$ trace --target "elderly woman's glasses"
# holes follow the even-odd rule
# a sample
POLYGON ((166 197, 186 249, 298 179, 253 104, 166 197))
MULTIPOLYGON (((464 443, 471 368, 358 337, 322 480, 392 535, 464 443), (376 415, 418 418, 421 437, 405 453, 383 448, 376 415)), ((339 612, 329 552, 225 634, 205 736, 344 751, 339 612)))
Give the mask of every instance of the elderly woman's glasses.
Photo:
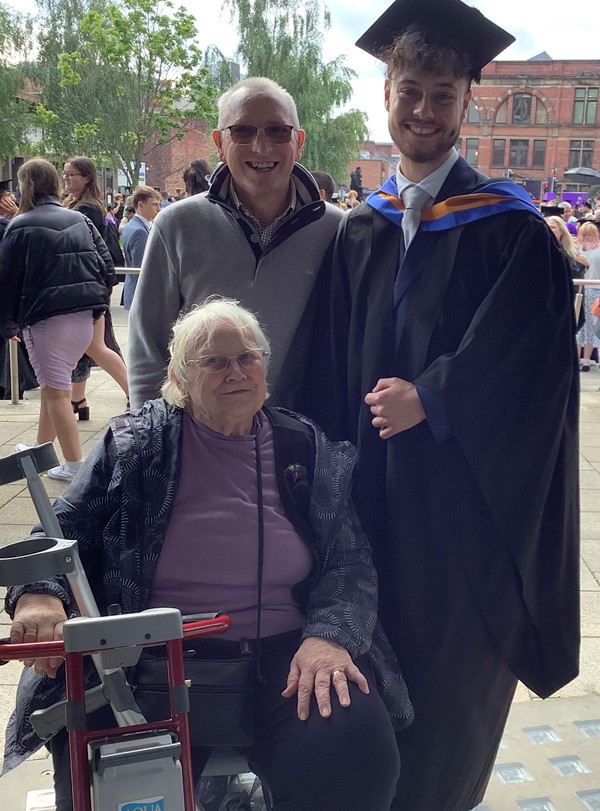
POLYGON ((239 124, 226 127, 220 131, 228 130, 232 141, 238 144, 251 144, 257 136, 259 132, 264 132, 270 143, 275 144, 289 143, 291 139, 291 134, 295 127, 291 125, 273 124, 261 128, 251 125, 239 124))
POLYGON ((186 360, 186 365, 195 365, 208 372, 217 373, 226 371, 230 366, 232 361, 236 361, 237 365, 244 370, 250 370, 259 368, 264 366, 266 361, 269 356, 269 352, 257 350, 249 350, 234 356, 212 355, 205 355, 195 359, 186 360))

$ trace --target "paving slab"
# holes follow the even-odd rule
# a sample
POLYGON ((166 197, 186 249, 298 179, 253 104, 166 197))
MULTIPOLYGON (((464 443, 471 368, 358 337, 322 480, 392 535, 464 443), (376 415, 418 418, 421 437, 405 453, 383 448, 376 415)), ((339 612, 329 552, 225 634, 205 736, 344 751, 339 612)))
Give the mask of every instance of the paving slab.
POLYGON ((600 591, 581 591, 581 623, 582 635, 585 637, 600 637, 600 591))
POLYGON ((597 579, 600 579, 600 540, 596 539, 582 538, 581 545, 581 552, 582 558, 587 566, 597 579))
POLYGON ((597 576, 593 573, 582 555, 580 571, 580 582, 582 591, 600 591, 600 576, 597 576))
POLYGON ((570 811, 599 808, 597 804, 584 806, 581 797, 600 790, 600 696, 593 695, 579 698, 514 703, 503 736, 503 740, 483 804, 478 807, 478 811, 508 811, 512 809, 524 811, 570 811), (598 725, 598 735, 592 738, 595 728, 594 724, 598 725))

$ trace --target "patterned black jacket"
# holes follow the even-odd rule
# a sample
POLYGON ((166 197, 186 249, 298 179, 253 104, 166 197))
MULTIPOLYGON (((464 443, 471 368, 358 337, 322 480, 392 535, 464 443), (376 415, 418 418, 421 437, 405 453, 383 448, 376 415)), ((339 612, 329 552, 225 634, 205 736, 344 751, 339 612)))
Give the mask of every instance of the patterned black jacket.
MULTIPOLYGON (((320 636, 344 646, 353 658, 367 653, 373 667, 379 687, 394 726, 399 729, 411 723, 413 711, 394 655, 377 621, 377 578, 368 544, 351 501, 351 478, 357 454, 350 442, 330 442, 310 420, 283 410, 264 408, 274 432, 276 474, 283 508, 298 533, 313 551, 315 564, 309 577, 294 588, 294 595, 305 615, 303 637, 320 636)), ((141 611, 146 607, 176 493, 179 472, 183 411, 160 400, 148 401, 138 413, 114 417, 106 434, 87 458, 77 478, 54 506, 65 537, 78 540, 81 560, 102 613, 111 602, 120 604, 124 613, 141 611)), ((29 669, 23 672, 17 696, 17 706, 7 730, 4 772, 15 766, 42 744, 27 721, 31 712, 65 697, 61 670, 56 680, 37 676, 29 669)), ((63 600, 68 611, 72 611, 70 595, 60 579, 10 589, 5 604, 10 615, 22 593, 51 593, 63 600)))

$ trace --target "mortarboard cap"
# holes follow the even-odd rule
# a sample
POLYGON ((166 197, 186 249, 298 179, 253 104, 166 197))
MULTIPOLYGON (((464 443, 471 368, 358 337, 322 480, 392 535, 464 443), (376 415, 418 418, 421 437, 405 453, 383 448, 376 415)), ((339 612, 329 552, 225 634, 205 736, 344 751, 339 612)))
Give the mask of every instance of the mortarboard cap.
POLYGON ((564 209, 557 205, 541 205, 540 207, 542 215, 545 217, 554 216, 560 216, 564 213, 564 209))
POLYGON ((12 186, 15 181, 14 182, 12 179, 2 180, 0 182, 0 192, 10 191, 14 191, 10 187, 12 186))
POLYGON ((382 51, 391 46, 397 37, 405 33, 423 32, 429 41, 450 47, 469 60, 471 67, 472 78, 477 79, 482 68, 515 41, 515 37, 489 20, 478 10, 458 0, 396 0, 355 43, 358 47, 379 58, 382 51))

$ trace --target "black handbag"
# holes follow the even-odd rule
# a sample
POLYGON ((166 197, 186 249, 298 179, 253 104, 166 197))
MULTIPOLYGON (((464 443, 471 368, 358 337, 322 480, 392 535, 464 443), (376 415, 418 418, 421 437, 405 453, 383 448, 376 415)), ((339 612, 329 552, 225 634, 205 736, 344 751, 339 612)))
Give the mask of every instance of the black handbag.
MULTIPOLYGON (((231 659, 184 659, 185 678, 191 681, 189 689, 190 712, 189 717, 190 741, 192 746, 224 746, 247 747, 253 744, 255 732, 256 657, 250 653, 231 659)), ((138 706, 148 721, 156 721, 170 717, 166 657, 141 658, 130 680, 136 684, 135 696, 138 706)))
MULTIPOLYGON (((189 717, 190 741, 192 746, 201 747, 223 746, 248 747, 253 744, 256 731, 255 705, 257 685, 260 679, 260 646, 264 544, 264 520, 261 459, 258 437, 255 438, 257 478, 258 538, 257 630, 254 652, 244 639, 240 644, 240 656, 226 658, 202 657, 202 640, 196 641, 196 653, 192 652, 193 659, 184 655, 185 676, 191 681, 189 689, 190 710, 189 717)), ((156 657, 143 653, 138 663, 128 677, 135 690, 136 701, 147 721, 156 721, 169 717, 169 697, 167 679, 166 657, 156 657)), ((138 433, 131 414, 129 420, 138 450, 139 476, 143 503, 143 472, 141 467, 142 451, 138 433)), ((143 524, 140 516, 139 529, 143 534, 143 524)))

